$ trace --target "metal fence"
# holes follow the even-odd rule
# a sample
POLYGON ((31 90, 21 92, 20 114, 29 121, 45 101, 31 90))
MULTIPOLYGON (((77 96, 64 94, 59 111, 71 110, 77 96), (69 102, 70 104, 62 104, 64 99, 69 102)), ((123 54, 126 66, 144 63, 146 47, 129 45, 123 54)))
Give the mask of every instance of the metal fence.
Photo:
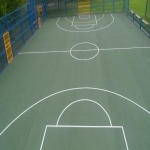
MULTIPOLYGON (((78 13, 78 0, 47 0, 48 10, 48 16, 51 17, 71 16, 79 14, 78 13)), ((123 12, 124 10, 124 4, 128 6, 128 0, 90 0, 90 13, 106 13, 119 12, 123 12)), ((80 0, 81 3, 82 0, 80 0)), ((83 2, 85 2, 84 0, 83 2)))
POLYGON ((124 12, 133 22, 134 23, 149 37, 150 39, 150 23, 145 20, 140 16, 128 7, 127 7, 124 12))
POLYGON ((20 50, 26 43, 29 39, 36 31, 39 27, 39 24, 42 24, 47 17, 47 7, 46 3, 44 3, 41 5, 40 6, 42 10, 42 12, 40 12, 37 10, 37 6, 36 1, 33 1, 9 14, 0 19, 0 74, 8 64, 9 63, 8 58, 10 56, 8 56, 12 48, 12 53, 14 58, 20 50), (9 38, 4 40, 4 36, 5 34, 9 35, 6 37, 9 38), (8 54, 7 52, 7 48, 9 51, 9 53, 8 54), (39 21, 40 19, 40 23, 39 21))

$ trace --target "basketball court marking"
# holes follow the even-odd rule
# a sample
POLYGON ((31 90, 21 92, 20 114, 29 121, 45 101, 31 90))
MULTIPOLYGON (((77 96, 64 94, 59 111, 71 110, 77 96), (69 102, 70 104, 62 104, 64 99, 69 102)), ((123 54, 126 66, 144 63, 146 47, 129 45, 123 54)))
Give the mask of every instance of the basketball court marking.
MULTIPOLYGON (((70 49, 70 53, 71 57, 72 57, 77 60, 90 60, 94 58, 99 54, 99 50, 98 46, 92 43, 87 42, 84 42, 76 44, 70 49), (73 48, 78 45, 82 45, 80 44, 87 44, 95 46, 97 49, 97 53, 92 57, 84 59, 80 59, 72 55, 73 48)), ((95 49, 94 50, 95 52, 95 49)), ((92 50, 91 49, 91 51, 92 51, 92 50)))
MULTIPOLYGON (((91 32, 101 30, 107 28, 113 24, 114 22, 114 18, 112 14, 110 12, 110 16, 112 17, 112 22, 106 26, 105 26, 101 28, 92 30, 82 31, 81 31, 67 30, 63 28, 61 28, 58 24, 58 23, 60 19, 60 16, 58 19, 56 23, 57 27, 62 30, 68 32, 91 32)), ((71 22, 74 22, 74 18, 73 16, 73 21, 71 22)), ((84 21, 84 23, 85 23, 85 22, 84 21)), ((73 23, 72 24, 73 26, 73 23)))
POLYGON ((58 94, 65 92, 77 90, 94 90, 106 92, 120 97, 123 98, 123 99, 128 101, 140 108, 147 113, 150 114, 150 111, 146 110, 146 109, 135 102, 126 97, 114 92, 107 90, 98 88, 88 87, 79 87, 77 88, 73 88, 67 89, 60 91, 59 91, 48 96, 38 101, 29 107, 25 110, 19 115, 10 123, 0 132, 0 136, 16 121, 18 119, 25 113, 33 107, 47 99, 58 94))
POLYGON ((95 13, 94 15, 96 23, 97 26, 97 19, 95 13))
POLYGON ((73 26, 75 15, 73 18, 72 25, 70 26, 73 26))
MULTIPOLYGON (((73 25, 73 24, 77 24, 75 23, 79 24, 92 25, 94 25, 92 24, 97 25, 97 23, 96 15, 94 13, 94 20, 93 21, 85 22, 78 22, 74 21, 75 17, 77 17, 77 16, 73 16, 73 20, 72 21, 71 20, 72 24, 72 26, 76 26, 77 25, 73 25), (96 23, 96 24, 94 24, 95 21, 96 23), (92 23, 92 22, 93 22, 93 23, 92 23)), ((91 17, 90 15, 89 18, 91 17)), ((79 17, 80 16, 78 16, 78 17, 79 17)), ((88 18, 87 17, 87 19, 88 19, 88 18)), ((100 19, 101 19, 101 18, 100 17, 100 19)))
MULTIPOLYGON (((101 49, 97 48, 99 49, 94 49, 80 50, 71 50, 73 51, 78 52, 91 51, 95 51, 93 50, 98 51, 96 50, 103 51, 108 51, 121 50, 125 50, 140 49, 150 49, 150 47, 131 47, 127 48, 111 48, 101 49)), ((21 54, 19 55, 27 54, 40 54, 55 53, 70 53, 70 50, 65 50, 67 51, 50 51, 36 52, 22 52, 17 54, 21 54)))
POLYGON ((78 28, 82 25, 79 25, 75 26, 75 28, 81 30, 85 30, 90 29, 94 27, 94 24, 90 24, 92 25, 83 25, 86 26, 91 26, 88 28, 78 28))
POLYGON ((57 120, 57 121, 56 125, 46 125, 44 132, 44 133, 41 144, 40 149, 41 150, 42 150, 43 145, 45 138, 47 130, 47 128, 53 127, 55 128, 59 127, 57 128, 121 128, 122 130, 123 135, 124 137, 125 143, 127 150, 129 150, 125 134, 123 127, 124 126, 112 126, 112 123, 110 117, 107 112, 98 102, 88 99, 79 99, 81 100, 77 100, 71 103, 65 107, 59 116, 57 120), (58 125, 59 123, 59 121, 61 117, 68 107, 69 107, 74 104, 80 102, 84 102, 82 101, 90 102, 94 103, 103 109, 103 110, 107 116, 110 124, 110 126, 77 126, 75 125, 76 126, 72 125, 58 125))
POLYGON ((86 19, 90 18, 90 15, 88 15, 88 17, 83 18, 80 16, 87 16, 85 15, 79 15, 79 18, 82 19, 86 19))
MULTIPOLYGON (((88 22, 74 22, 76 23, 80 23, 78 24, 82 23, 80 24, 85 23, 90 23, 95 21, 90 21, 88 22)), ((104 13, 103 16, 100 18, 96 20, 98 21, 104 18, 104 13)), ((68 20, 65 16, 65 20, 72 23, 72 21, 70 20, 68 20)))
MULTIPOLYGON (((77 16, 75 16, 73 17, 72 25, 70 26, 75 27, 76 29, 78 29, 78 30, 88 30, 94 27, 94 25, 97 25, 97 20, 95 14, 94 14, 94 18, 96 19, 93 21, 92 25, 91 23, 89 23, 88 24, 84 22, 82 22, 83 24, 82 25, 79 25, 74 21, 75 17, 77 17, 77 16), (90 26, 90 27, 87 27, 87 26, 90 26), (96 23, 94 24, 94 23, 96 23), (82 28, 81 27, 82 27, 82 28), (83 28, 84 27, 84 28, 83 28)), ((89 18, 90 18, 90 15, 89 18)), ((79 16, 78 16, 79 17, 79 16)))
POLYGON ((59 121, 60 119, 64 112, 65 112, 67 108, 74 104, 80 102, 84 102, 82 101, 86 102, 84 101, 89 102, 90 102, 94 103, 103 109, 103 110, 107 116, 109 120, 110 126, 112 126, 112 122, 109 115, 105 109, 106 108, 102 108, 104 107, 97 102, 89 99, 79 99, 81 100, 77 100, 73 102, 66 106, 59 116, 56 124, 58 127, 59 121))
POLYGON ((129 150, 126 137, 123 126, 80 126, 66 125, 46 125, 44 132, 43 138, 41 143, 40 150, 42 150, 42 149, 44 142, 46 134, 48 128, 90 128, 88 129, 94 128, 98 128, 96 129, 101 128, 110 128, 117 129, 121 129, 123 134, 124 139, 127 150, 129 150))

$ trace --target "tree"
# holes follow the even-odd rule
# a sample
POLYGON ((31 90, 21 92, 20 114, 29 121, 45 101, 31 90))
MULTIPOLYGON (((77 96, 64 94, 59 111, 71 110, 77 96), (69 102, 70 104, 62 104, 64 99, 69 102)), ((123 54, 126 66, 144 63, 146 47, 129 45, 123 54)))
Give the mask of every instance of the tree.
POLYGON ((20 7, 26 3, 26 0, 0 0, 0 17, 1 17, 11 12, 20 7))

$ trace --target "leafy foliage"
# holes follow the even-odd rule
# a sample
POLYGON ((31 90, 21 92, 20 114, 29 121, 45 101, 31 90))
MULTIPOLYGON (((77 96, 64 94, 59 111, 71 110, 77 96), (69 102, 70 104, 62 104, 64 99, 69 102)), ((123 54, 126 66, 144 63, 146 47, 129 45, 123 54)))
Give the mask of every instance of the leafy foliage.
POLYGON ((9 13, 20 7, 26 3, 26 0, 0 0, 0 17, 4 16, 4 15, 9 13))

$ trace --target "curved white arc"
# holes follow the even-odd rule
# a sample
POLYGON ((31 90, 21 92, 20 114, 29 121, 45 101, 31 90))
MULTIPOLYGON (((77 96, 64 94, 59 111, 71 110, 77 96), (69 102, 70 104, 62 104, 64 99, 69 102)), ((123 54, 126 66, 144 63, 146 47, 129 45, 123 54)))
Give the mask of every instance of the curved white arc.
POLYGON ((56 124, 57 126, 59 123, 59 121, 61 117, 68 107, 69 107, 74 104, 78 102, 85 101, 92 102, 96 104, 102 108, 106 114, 109 120, 110 126, 112 126, 112 123, 110 117, 107 112, 98 102, 88 99, 79 99, 81 100, 77 100, 73 102, 68 105, 66 105, 68 106, 64 108, 64 109, 59 116, 56 124))
MULTIPOLYGON (((87 30, 87 29, 90 29, 94 27, 94 25, 91 26, 91 27, 88 27, 88 28, 79 28, 79 25, 76 26, 75 24, 75 28, 80 30, 87 30)), ((90 26, 90 25, 89 26, 90 26)))
POLYGON ((82 18, 79 14, 79 18, 82 19, 86 19, 90 18, 90 14, 88 17, 84 18, 82 18))
POLYGON ((71 32, 89 32, 101 30, 106 28, 110 26, 114 23, 114 18, 112 14, 110 13, 111 16, 113 20, 112 21, 109 25, 106 26, 99 29, 92 30, 86 31, 76 31, 68 30, 61 28, 58 24, 58 23, 60 19, 60 16, 58 19, 56 23, 57 27, 62 30, 64 31, 71 32))
POLYGON ((104 91, 105 92, 111 93, 118 96, 123 98, 128 101, 134 104, 149 114, 150 114, 150 112, 138 104, 131 100, 121 95, 111 91, 103 89, 90 87, 80 87, 76 88, 72 88, 60 91, 52 94, 40 100, 29 107, 19 115, 8 125, 0 132, 0 137, 14 122, 26 112, 36 105, 45 100, 46 100, 46 99, 58 94, 69 91, 78 90, 84 89, 85 91, 85 89, 92 90, 104 91))
POLYGON ((80 59, 76 57, 71 54, 70 53, 71 57, 73 57, 75 59, 80 61, 81 60, 83 61, 90 60, 94 59, 99 53, 99 51, 96 53, 97 54, 92 57, 86 59, 80 59))
POLYGON ((81 42, 83 43, 78 43, 73 46, 70 50, 70 54, 71 56, 72 57, 77 60, 90 60, 94 58, 99 54, 99 50, 98 46, 92 43, 86 42, 81 42), (80 59, 72 55, 72 51, 74 50, 72 50, 75 46, 80 45, 82 44, 90 44, 96 47, 97 49, 97 53, 92 57, 85 59, 80 59))

